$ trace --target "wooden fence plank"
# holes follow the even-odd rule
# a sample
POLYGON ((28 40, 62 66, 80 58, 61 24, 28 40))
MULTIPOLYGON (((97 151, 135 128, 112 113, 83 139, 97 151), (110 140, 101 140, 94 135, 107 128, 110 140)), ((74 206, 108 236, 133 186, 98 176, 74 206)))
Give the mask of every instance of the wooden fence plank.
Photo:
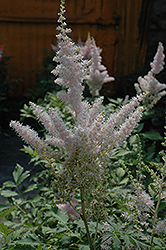
MULTIPOLYGON (((132 73, 142 66, 144 62, 146 51, 146 35, 147 31, 149 0, 139 0, 135 1, 131 0, 66 0, 66 14, 68 26, 73 29, 72 37, 76 43, 79 37, 85 42, 88 32, 95 38, 98 46, 102 48, 103 64, 108 68, 109 74, 118 77, 132 73)), ((57 25, 57 14, 59 11, 59 0, 22 0, 20 5, 20 0, 6 0, 0 2, 0 44, 4 46, 4 56, 13 56, 9 63, 9 74, 11 79, 16 78, 22 78, 25 84, 19 83, 16 85, 17 89, 15 95, 21 95, 27 91, 34 83, 35 79, 34 71, 41 65, 44 55, 42 51, 44 48, 51 49, 50 43, 54 43, 56 46, 55 29, 57 25)))

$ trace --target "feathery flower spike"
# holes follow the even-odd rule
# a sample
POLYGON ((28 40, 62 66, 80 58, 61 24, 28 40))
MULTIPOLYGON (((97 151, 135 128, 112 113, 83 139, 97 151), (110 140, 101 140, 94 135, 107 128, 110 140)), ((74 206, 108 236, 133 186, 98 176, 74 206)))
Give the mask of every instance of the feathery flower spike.
POLYGON ((159 72, 163 69, 164 61, 165 56, 163 52, 164 50, 162 43, 160 42, 158 46, 158 48, 154 58, 153 62, 150 63, 151 67, 151 69, 148 73, 148 74, 143 77, 138 77, 138 83, 135 83, 135 88, 138 95, 138 98, 141 102, 142 100, 143 105, 146 110, 153 108, 154 105, 160 100, 162 96, 166 95, 166 84, 160 83, 155 77, 156 74, 161 73, 159 72))

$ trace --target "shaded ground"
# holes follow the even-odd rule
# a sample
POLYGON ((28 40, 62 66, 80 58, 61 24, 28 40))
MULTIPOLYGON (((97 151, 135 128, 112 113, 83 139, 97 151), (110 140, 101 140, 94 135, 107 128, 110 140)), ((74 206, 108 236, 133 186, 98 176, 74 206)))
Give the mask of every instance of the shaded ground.
MULTIPOLYGON (((38 171, 40 171, 40 167, 34 167, 33 164, 29 164, 29 155, 19 150, 23 147, 24 144, 20 138, 9 128, 7 129, 3 129, 3 130, 0 135, 0 187, 2 187, 3 183, 8 180, 12 180, 13 182, 13 178, 12 173, 17 163, 21 165, 24 169, 33 171, 30 173, 34 174, 38 171)), ((1 195, 0 197, 0 205, 5 200, 1 195)), ((25 186, 28 183, 24 183, 25 186)))
POLYGON ((3 182, 10 179, 11 181, 12 179, 12 174, 11 174, 15 167, 16 163, 18 163, 27 169, 28 168, 31 166, 27 167, 28 165, 29 156, 20 150, 22 148, 23 144, 21 140, 18 136, 15 135, 13 131, 10 131, 10 127, 9 129, 5 129, 2 134, 1 132, 0 139, 0 173, 1 171, 0 178, 0 186, 1 186, 3 182))

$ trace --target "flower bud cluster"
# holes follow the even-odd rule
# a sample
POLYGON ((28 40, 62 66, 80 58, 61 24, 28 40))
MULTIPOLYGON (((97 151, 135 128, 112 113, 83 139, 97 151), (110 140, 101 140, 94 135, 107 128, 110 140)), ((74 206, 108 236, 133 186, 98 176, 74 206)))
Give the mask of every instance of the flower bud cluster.
POLYGON ((150 217, 151 211, 153 211, 154 207, 154 202, 148 194, 143 190, 142 186, 138 183, 136 183, 135 186, 135 192, 130 197, 130 201, 129 201, 127 206, 128 206, 129 211, 123 213, 123 217, 130 223, 130 222, 141 225, 142 226, 148 226, 148 220, 150 217))
MULTIPOLYGON (((102 240, 101 249, 104 250, 110 250, 111 248, 112 242, 112 238, 109 236, 103 236, 102 240)), ((110 224, 109 226, 108 222, 104 222, 102 228, 102 233, 104 234, 111 231, 110 224)))

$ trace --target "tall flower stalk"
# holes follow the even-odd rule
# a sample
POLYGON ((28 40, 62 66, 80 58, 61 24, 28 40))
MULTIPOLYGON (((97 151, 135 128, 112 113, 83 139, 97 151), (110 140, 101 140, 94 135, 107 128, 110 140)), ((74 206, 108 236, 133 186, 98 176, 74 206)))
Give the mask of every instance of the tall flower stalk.
MULTIPOLYGON (((55 194, 57 202, 62 203, 67 203, 72 204, 73 196, 73 191, 80 194, 82 213, 80 215, 84 223, 90 248, 92 250, 95 248, 90 234, 86 212, 86 205, 85 198, 88 193, 92 194, 93 191, 96 187, 101 186, 106 182, 107 176, 107 161, 112 150, 120 145, 131 133, 140 120, 143 111, 139 104, 140 103, 137 97, 132 98, 130 102, 122 107, 120 110, 113 114, 106 120, 104 114, 99 112, 102 102, 102 98, 98 98, 91 104, 83 100, 82 96, 84 88, 82 84, 88 73, 89 62, 85 60, 79 52, 78 46, 74 44, 68 34, 72 31, 66 27, 64 12, 65 14, 64 0, 61 0, 59 19, 58 36, 57 34, 58 46, 58 50, 54 59, 57 63, 56 68, 51 72, 57 77, 55 82, 62 86, 64 90, 58 93, 59 98, 70 106, 72 116, 74 117, 75 123, 72 130, 69 130, 56 110, 51 107, 47 112, 34 103, 30 103, 33 112, 46 129, 47 133, 46 137, 42 140, 36 132, 28 126, 25 126, 16 121, 11 121, 10 125, 24 141, 31 145, 37 152, 41 159, 47 160, 47 166, 51 166, 52 162, 61 162, 61 169, 54 167, 54 184, 57 190, 55 194)), ((100 210, 98 216, 100 219, 100 210)))

